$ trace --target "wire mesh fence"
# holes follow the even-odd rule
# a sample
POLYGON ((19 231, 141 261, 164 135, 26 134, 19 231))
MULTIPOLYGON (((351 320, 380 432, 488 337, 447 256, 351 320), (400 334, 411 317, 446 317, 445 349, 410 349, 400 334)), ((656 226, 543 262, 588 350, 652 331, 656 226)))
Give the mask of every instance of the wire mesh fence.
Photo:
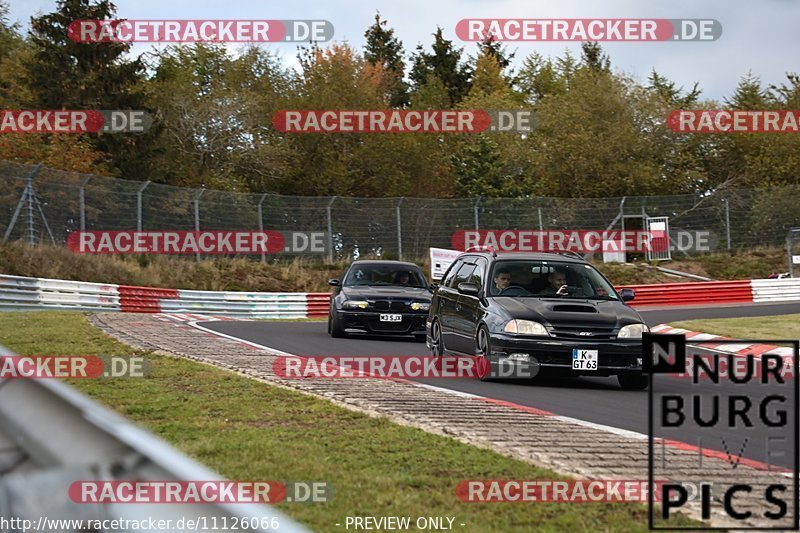
POLYGON ((0 161, 0 232, 6 240, 24 240, 33 244, 43 242, 62 245, 71 231, 90 230, 257 230, 325 232, 330 245, 327 255, 330 261, 367 255, 389 258, 416 259, 427 257, 429 247, 450 248, 454 231, 475 229, 502 230, 625 229, 645 217, 668 217, 671 231, 710 232, 715 249, 734 251, 760 246, 784 246, 788 228, 800 226, 800 185, 764 189, 729 189, 707 194, 664 196, 636 196, 605 198, 473 198, 457 199, 310 197, 244 193, 187 188, 63 171, 42 166, 0 161))

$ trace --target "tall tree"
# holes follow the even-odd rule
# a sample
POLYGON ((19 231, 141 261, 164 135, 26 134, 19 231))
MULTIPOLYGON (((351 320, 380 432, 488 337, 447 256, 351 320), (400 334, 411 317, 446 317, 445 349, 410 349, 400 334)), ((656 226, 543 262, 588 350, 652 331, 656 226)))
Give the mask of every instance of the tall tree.
POLYGON ((537 52, 533 52, 523 60, 522 68, 516 78, 516 85, 529 104, 536 104, 548 95, 565 93, 567 89, 567 81, 552 60, 544 57, 537 52))
POLYGON ((468 92, 472 73, 469 64, 462 61, 463 48, 454 47, 452 41, 445 39, 441 28, 437 27, 431 52, 426 52, 420 44, 412 59, 413 65, 409 76, 412 82, 415 91, 418 91, 428 83, 431 75, 439 79, 446 89, 452 106, 460 102, 468 92))
MULTIPOLYGON (((141 57, 131 60, 127 57, 131 43, 81 43, 72 41, 68 36, 68 27, 73 21, 82 19, 107 20, 116 18, 116 6, 108 0, 58 0, 56 11, 31 19, 29 38, 32 48, 32 56, 25 64, 25 81, 31 93, 29 106, 47 109, 142 109, 146 110, 141 90, 144 77, 144 65, 141 57)), ((110 156, 113 168, 126 178, 147 179, 148 167, 148 153, 154 146, 156 130, 143 134, 92 134, 88 137, 96 148, 110 156)))
POLYGON ((20 102, 24 101, 28 93, 27 88, 22 81, 22 67, 30 48, 19 33, 19 24, 9 21, 9 6, 4 0, 0 0, 0 107, 9 109, 20 107, 20 102))
POLYGON ((654 92, 665 102, 670 105, 682 108, 688 108, 696 103, 702 91, 698 88, 700 83, 695 82, 691 90, 685 93, 682 87, 677 87, 676 83, 661 75, 653 68, 648 79, 649 83, 648 88, 654 92))
POLYGON ((588 68, 589 72, 610 72, 610 59, 608 55, 604 53, 600 44, 596 42, 584 42, 581 46, 581 61, 584 67, 588 68))
POLYGON ((760 78, 752 74, 753 73, 749 71, 747 75, 741 78, 732 96, 725 99, 726 104, 735 109, 750 110, 764 109, 767 103, 768 97, 768 90, 762 87, 760 78))
POLYGON ((68 38, 67 29, 73 21, 82 19, 105 20, 116 18, 116 6, 108 0, 58 0, 55 12, 31 19, 30 38, 34 48, 34 55, 27 67, 27 80, 35 99, 35 104, 47 108, 82 108, 107 109, 135 107, 141 103, 134 89, 141 80, 145 66, 140 59, 128 60, 126 56, 130 50, 132 44, 111 42, 95 43, 77 43, 68 38))
POLYGON ((498 39, 494 35, 488 34, 483 40, 478 43, 479 52, 478 57, 482 55, 493 56, 503 70, 508 69, 517 52, 508 53, 506 49, 498 39))
POLYGON ((375 22, 365 31, 366 43, 363 57, 371 64, 381 66, 385 76, 385 83, 390 107, 406 107, 409 103, 408 84, 404 81, 405 69, 402 43, 395 37, 393 28, 387 27, 388 22, 377 13, 375 17, 375 22))

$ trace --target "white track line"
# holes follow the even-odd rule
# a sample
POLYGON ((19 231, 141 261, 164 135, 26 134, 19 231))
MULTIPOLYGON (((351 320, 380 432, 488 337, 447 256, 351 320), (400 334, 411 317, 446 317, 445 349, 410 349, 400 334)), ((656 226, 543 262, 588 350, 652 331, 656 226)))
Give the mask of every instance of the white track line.
MULTIPOLYGON (((562 421, 568 422, 585 427, 605 431, 616 435, 638 440, 645 440, 649 437, 645 434, 621 428, 599 424, 575 418, 553 414, 546 415, 562 421)), ((188 322, 190 326, 202 331, 223 337, 230 340, 234 340, 268 352, 274 355, 285 356, 300 357, 300 356, 279 350, 206 328, 194 322, 188 322)), ((441 387, 424 383, 415 382, 410 380, 405 382, 413 386, 439 391, 448 394, 464 398, 494 401, 498 399, 441 387)), ((528 409, 532 406, 526 406, 512 402, 503 401, 505 405, 513 406, 517 406, 523 409, 528 409)))

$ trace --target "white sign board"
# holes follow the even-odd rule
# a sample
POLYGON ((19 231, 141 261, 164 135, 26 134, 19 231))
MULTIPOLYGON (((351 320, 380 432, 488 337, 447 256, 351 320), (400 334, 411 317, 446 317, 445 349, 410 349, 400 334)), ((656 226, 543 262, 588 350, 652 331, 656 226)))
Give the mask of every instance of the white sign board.
POLYGON ((795 264, 800 264, 800 255, 793 255, 792 258, 792 263, 795 264))
POLYGON ((431 278, 433 280, 440 280, 449 267, 462 252, 454 250, 435 248, 430 248, 430 256, 431 278))
POLYGON ((626 262, 626 253, 623 248, 623 241, 603 240, 603 263, 622 263, 626 262))

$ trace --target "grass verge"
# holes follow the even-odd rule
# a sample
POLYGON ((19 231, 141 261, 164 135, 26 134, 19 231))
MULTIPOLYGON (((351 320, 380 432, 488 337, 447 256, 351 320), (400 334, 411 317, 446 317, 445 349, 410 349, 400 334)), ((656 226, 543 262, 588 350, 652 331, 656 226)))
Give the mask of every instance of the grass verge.
POLYGON ((800 339, 800 314, 785 315, 762 317, 749 317, 714 319, 707 319, 675 322, 670 324, 674 327, 695 331, 720 335, 733 338, 752 339, 785 339, 789 340, 800 339))
MULTIPOLYGON (((341 408, 323 400, 278 388, 197 362, 136 352, 150 359, 150 374, 145 378, 78 380, 70 382, 78 389, 152 431, 182 451, 229 478, 244 480, 287 480, 326 481, 334 486, 334 500, 323 504, 279 504, 283 511, 316 531, 341 531, 345 516, 455 516, 454 528, 465 531, 646 531, 646 506, 638 504, 461 503, 454 494, 455 485, 463 479, 565 479, 550 471, 446 438, 341 408)), ((20 354, 132 355, 136 351, 112 339, 89 324, 81 314, 69 312, 0 313, 0 342, 20 354)))

